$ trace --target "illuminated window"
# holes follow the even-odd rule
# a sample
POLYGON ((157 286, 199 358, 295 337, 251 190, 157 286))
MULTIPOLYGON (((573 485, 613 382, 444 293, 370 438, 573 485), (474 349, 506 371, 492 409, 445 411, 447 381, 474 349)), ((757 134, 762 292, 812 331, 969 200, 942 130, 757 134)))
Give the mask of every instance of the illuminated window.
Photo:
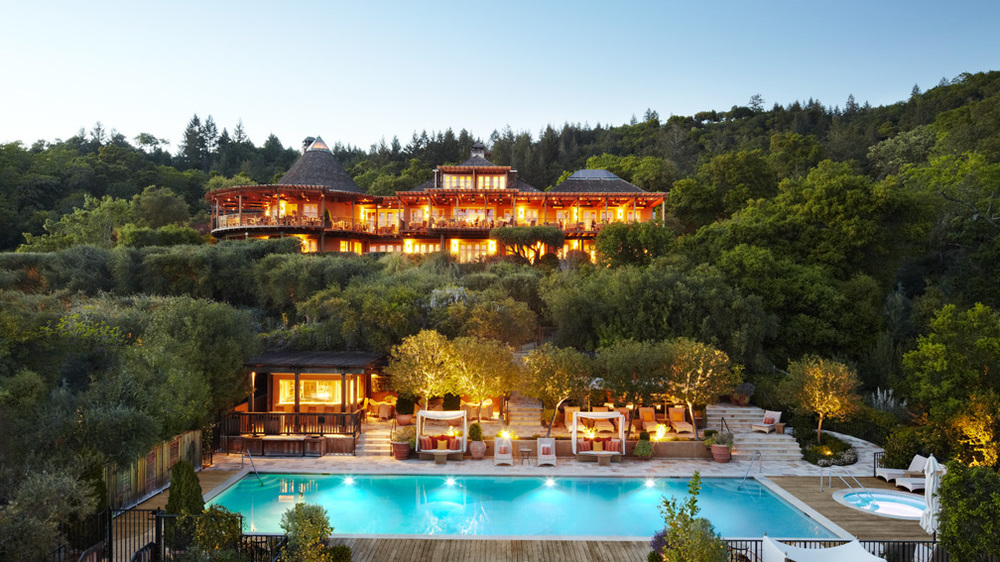
MULTIPOLYGON (((300 380, 300 404, 321 404, 340 403, 340 396, 341 384, 340 380, 300 380)), ((279 404, 294 405, 295 401, 295 379, 281 379, 279 383, 279 404)))
POLYGON ((303 215, 309 217, 318 217, 318 205, 314 204, 303 204, 303 215))

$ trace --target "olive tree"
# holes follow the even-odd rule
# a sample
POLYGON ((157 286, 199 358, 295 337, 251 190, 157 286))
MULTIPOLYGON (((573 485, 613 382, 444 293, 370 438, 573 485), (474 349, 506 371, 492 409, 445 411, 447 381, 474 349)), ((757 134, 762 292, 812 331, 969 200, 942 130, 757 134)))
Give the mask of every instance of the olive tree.
POLYGON ((452 364, 456 387, 458 391, 467 395, 477 403, 477 419, 480 415, 482 403, 488 397, 506 394, 514 387, 518 370, 511 350, 501 342, 474 337, 461 337, 452 341, 452 364))
POLYGON ((649 342, 637 342, 630 340, 623 340, 598 350, 596 361, 597 372, 603 380, 603 388, 618 397, 633 405, 628 422, 629 434, 636 413, 640 404, 649 404, 653 396, 662 393, 667 382, 669 360, 667 347, 649 342))
POLYGON ((783 383, 782 390, 797 413, 818 415, 817 443, 821 443, 821 430, 824 419, 840 419, 849 415, 857 409, 860 403, 860 397, 857 392, 859 381, 854 370, 841 363, 812 356, 806 356, 799 360, 789 364, 789 375, 783 383))
POLYGON ((550 436, 560 405, 568 399, 584 395, 588 390, 592 381, 592 366, 590 358, 572 348, 560 348, 547 343, 528 353, 524 360, 525 368, 525 393, 541 400, 545 406, 552 406, 554 411, 545 437, 550 436))
MULTIPOLYGON (((726 353, 712 346, 686 338, 679 338, 671 342, 667 342, 671 352, 670 374, 665 389, 668 394, 686 404, 692 420, 694 420, 694 405, 707 403, 716 400, 720 395, 732 392, 741 377, 741 368, 732 366, 726 353)), ((698 438, 697 424, 695 424, 695 438, 698 438)))
POLYGON ((565 240, 564 234, 560 229, 550 226, 527 226, 525 227, 499 227, 491 229, 489 235, 490 239, 496 240, 514 253, 534 263, 544 252, 545 247, 561 248, 565 240))
POLYGON ((434 330, 423 330, 415 335, 404 338, 401 343, 392 348, 389 362, 384 371, 392 378, 393 388, 398 392, 424 397, 426 408, 431 397, 453 392, 456 388, 453 364, 454 353, 452 344, 446 337, 434 330))

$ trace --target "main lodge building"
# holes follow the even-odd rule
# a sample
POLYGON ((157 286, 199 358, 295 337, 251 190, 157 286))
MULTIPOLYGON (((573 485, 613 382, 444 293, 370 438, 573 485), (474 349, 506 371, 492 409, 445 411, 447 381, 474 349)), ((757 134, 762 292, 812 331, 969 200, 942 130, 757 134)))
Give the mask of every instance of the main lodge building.
POLYGON ((431 180, 409 191, 396 192, 394 196, 367 195, 352 179, 321 138, 307 138, 302 155, 276 185, 234 186, 213 191, 205 195, 211 206, 212 235, 219 239, 266 238, 292 236, 301 239, 304 252, 400 252, 409 253, 450 252, 458 262, 473 262, 504 252, 489 236, 491 227, 548 225, 557 227, 565 233, 564 247, 547 249, 562 258, 573 249, 593 254, 594 239, 603 226, 612 222, 651 221, 657 207, 663 205, 667 193, 647 192, 605 170, 580 170, 545 193, 522 181, 510 166, 497 166, 485 158, 485 148, 480 142, 473 145, 470 158, 458 165, 442 165, 435 169, 431 180))

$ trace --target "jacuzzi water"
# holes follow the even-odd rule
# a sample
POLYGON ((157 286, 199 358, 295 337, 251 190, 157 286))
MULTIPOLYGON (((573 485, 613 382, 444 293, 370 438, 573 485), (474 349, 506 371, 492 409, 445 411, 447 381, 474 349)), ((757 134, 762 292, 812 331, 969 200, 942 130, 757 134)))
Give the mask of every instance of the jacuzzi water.
MULTIPOLYGON (((687 498, 688 479, 496 477, 461 476, 261 474, 262 483, 253 475, 247 476, 209 502, 242 514, 248 532, 281 533, 281 516, 297 502, 317 503, 325 507, 336 535, 430 535, 626 537, 646 540, 665 525, 660 509, 664 496, 687 498)), ((734 539, 767 536, 789 538, 834 538, 834 534, 757 482, 750 479, 738 490, 740 479, 703 479, 698 502, 702 516, 708 518, 720 535, 734 539)))
POLYGON ((833 497, 838 502, 851 508, 876 514, 881 516, 900 519, 919 519, 926 508, 925 496, 895 491, 863 491, 846 489, 835 492, 833 497))

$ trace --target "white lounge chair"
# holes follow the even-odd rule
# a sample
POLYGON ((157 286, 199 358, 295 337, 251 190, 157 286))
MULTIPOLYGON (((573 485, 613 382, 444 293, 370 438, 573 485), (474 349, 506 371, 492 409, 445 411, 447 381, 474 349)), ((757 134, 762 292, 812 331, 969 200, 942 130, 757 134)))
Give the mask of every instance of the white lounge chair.
POLYGON ((914 477, 896 478, 894 483, 898 487, 904 488, 911 492, 915 492, 924 490, 926 483, 926 478, 922 476, 918 478, 914 477))
POLYGON ((670 408, 669 409, 669 422, 677 433, 694 433, 694 425, 686 421, 685 414, 685 406, 675 406, 670 408))
MULTIPOLYGON (((596 432, 606 432, 615 433, 616 431, 614 424, 609 419, 592 419, 593 427, 596 432)), ((592 412, 607 412, 610 410, 605 406, 600 406, 598 407, 593 407, 592 412)))
POLYGON ((505 465, 513 466, 513 457, 512 444, 510 439, 497 438, 494 442, 495 449, 494 452, 494 460, 495 466, 507 464, 505 465))
POLYGON ((556 466, 555 442, 555 438, 537 438, 537 466, 549 465, 550 466, 556 466))
POLYGON ((655 418, 655 409, 651 407, 640 407, 639 410, 640 426, 643 430, 655 434, 658 423, 655 418))
POLYGON ((775 424, 779 423, 781 418, 782 412, 778 411, 772 411, 766 410, 761 424, 751 424, 751 430, 768 433, 775 431, 775 424))
POLYGON ((905 469, 901 469, 877 467, 875 473, 876 477, 882 478, 889 483, 899 478, 911 477, 915 477, 923 473, 927 458, 920 455, 915 455, 911 461, 910 465, 905 469))

